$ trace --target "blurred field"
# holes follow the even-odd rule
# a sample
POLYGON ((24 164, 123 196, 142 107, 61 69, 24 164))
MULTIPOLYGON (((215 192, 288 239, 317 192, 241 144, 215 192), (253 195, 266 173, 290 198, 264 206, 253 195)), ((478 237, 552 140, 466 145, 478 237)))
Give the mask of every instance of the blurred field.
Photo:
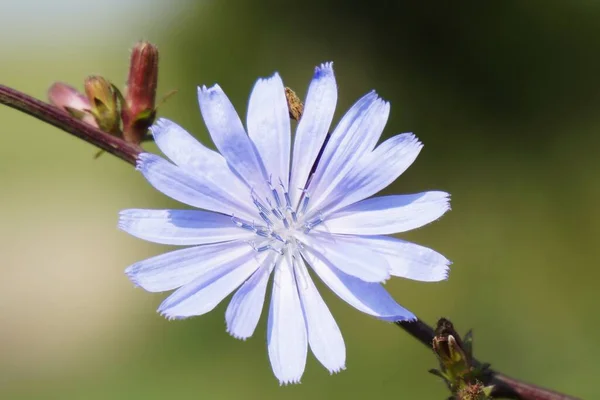
MULTIPOLYGON (((597 283, 600 278, 600 79, 600 5, 592 1, 466 3, 432 6, 386 1, 375 7, 365 2, 307 1, 291 5, 281 2, 153 1, 103 2, 103 7, 66 0, 52 2, 8 0, 0 5, 0 82, 43 99, 50 83, 59 80, 78 86, 88 74, 100 74, 120 85, 125 79, 129 46, 142 37, 156 43, 161 51, 159 93, 180 89, 160 110, 159 115, 174 119, 206 143, 208 136, 196 106, 196 85, 219 82, 243 116, 249 92, 256 78, 278 72, 303 97, 315 64, 334 60, 339 88, 338 116, 365 92, 375 88, 393 106, 385 135, 413 131, 426 145, 418 160, 389 190, 408 193, 438 188, 452 193, 452 211, 438 222, 403 237, 434 248, 454 261, 449 281, 435 285, 395 279, 386 285, 397 300, 432 324, 440 316, 450 317, 461 332, 474 328, 476 356, 508 374, 588 399, 600 397, 600 390, 592 378, 600 372, 596 333, 600 327, 597 283)), ((36 120, 0 106, 0 221, 0 399, 192 399, 269 398, 302 399, 356 398, 443 399, 447 392, 442 383, 425 371, 435 366, 435 357, 397 328, 359 313, 322 289, 343 332, 348 351, 347 370, 333 377, 310 357, 302 385, 281 388, 272 375, 265 346, 265 318, 254 337, 243 343, 226 335, 224 321, 226 302, 206 316, 184 321, 165 322, 154 310, 164 296, 135 289, 122 272, 131 262, 166 251, 165 247, 136 240, 116 230, 119 209, 174 207, 178 205, 156 192, 128 164, 106 155, 94 161, 95 148, 36 120)))

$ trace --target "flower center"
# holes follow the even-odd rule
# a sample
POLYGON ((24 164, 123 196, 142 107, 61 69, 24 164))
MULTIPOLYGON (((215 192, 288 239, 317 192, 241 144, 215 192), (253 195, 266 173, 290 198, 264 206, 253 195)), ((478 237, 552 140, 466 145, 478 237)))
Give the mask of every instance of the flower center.
POLYGON ((302 245, 296 239, 295 234, 299 232, 306 234, 324 221, 323 216, 319 211, 317 217, 309 219, 305 213, 310 200, 310 194, 304 190, 296 208, 292 206, 289 194, 281 179, 277 188, 271 182, 267 182, 271 193, 269 197, 264 200, 260 199, 253 189, 251 193, 252 200, 262 221, 258 223, 254 221, 246 221, 234 216, 231 217, 233 223, 240 228, 254 232, 257 238, 248 242, 256 252, 262 252, 270 250, 283 255, 290 244, 294 250, 302 245))

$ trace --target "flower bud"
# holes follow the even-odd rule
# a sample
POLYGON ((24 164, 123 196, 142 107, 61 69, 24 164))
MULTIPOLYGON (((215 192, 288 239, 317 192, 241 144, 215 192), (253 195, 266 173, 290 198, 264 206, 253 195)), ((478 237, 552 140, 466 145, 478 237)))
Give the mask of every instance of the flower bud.
POLYGON ((120 121, 119 92, 109 81, 102 77, 96 76, 90 76, 85 80, 84 85, 86 94, 91 105, 91 112, 101 130, 114 134, 120 134, 120 121))
POLYGON ((435 336, 432 341, 433 349, 437 356, 440 362, 441 371, 448 379, 452 386, 456 385, 457 380, 460 381, 464 379, 465 375, 471 371, 471 356, 465 352, 461 338, 455 330, 451 322, 443 318, 438 321, 435 336))
POLYGON ((466 368, 468 364, 467 357, 459 345, 456 339, 453 335, 444 336, 436 336, 433 340, 433 346, 434 350, 440 358, 440 359, 447 367, 459 364, 464 364, 466 368))
POLYGON ((125 94, 125 103, 122 109, 123 131, 123 136, 126 141, 137 144, 141 142, 155 118, 155 103, 158 78, 158 63, 159 55, 157 47, 150 43, 142 41, 136 44, 132 49, 129 72, 125 94))
POLYGON ((91 105, 87 98, 81 93, 74 88, 62 82, 56 82, 48 89, 48 98, 50 103, 59 108, 64 110, 74 117, 95 127, 99 127, 98 126, 94 117, 91 113, 91 105))
POLYGON ((487 363, 479 364, 472 358, 473 338, 470 330, 461 340, 460 335, 456 332, 451 322, 442 317, 438 322, 432 342, 433 349, 438 358, 440 369, 431 369, 430 373, 442 378, 454 396, 451 398, 459 400, 491 400, 490 394, 494 386, 485 386, 484 382, 490 382, 492 377, 487 363))

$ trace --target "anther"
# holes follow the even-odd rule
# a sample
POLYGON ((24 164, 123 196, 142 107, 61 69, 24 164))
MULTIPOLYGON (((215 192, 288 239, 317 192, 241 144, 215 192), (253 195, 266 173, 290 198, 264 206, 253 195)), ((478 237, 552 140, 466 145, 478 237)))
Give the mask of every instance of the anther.
POLYGON ((264 213, 265 215, 269 215, 270 213, 269 209, 261 203, 257 197, 254 192, 254 190, 252 190, 251 196, 254 204, 260 212, 264 213))
POLYGON ((306 211, 310 198, 310 194, 308 191, 304 190, 303 193, 303 195, 301 207, 300 214, 304 214, 306 211))
POLYGON ((286 203, 286 208, 290 213, 294 222, 297 222, 297 217, 296 213, 293 209, 291 204, 291 200, 288 191, 286 191, 285 187, 282 181, 280 179, 280 184, 282 188, 284 196, 286 203))
POLYGON ((269 187, 271 191, 276 204, 277 208, 281 208, 281 200, 277 191, 275 187, 272 184, 270 179, 268 182, 269 187))
POLYGON ((257 246, 255 242, 249 242, 250 246, 252 247, 254 251, 260 253, 260 252, 264 252, 270 250, 274 251, 279 254, 282 255, 284 254, 282 249, 278 249, 278 248, 272 246, 271 243, 264 244, 260 246, 257 246))
POLYGON ((239 227, 247 230, 255 232, 256 230, 256 228, 252 225, 248 224, 244 222, 238 218, 234 216, 232 216, 231 219, 234 224, 239 227))
POLYGON ((236 217, 235 216, 231 216, 231 220, 236 226, 241 227, 243 226, 243 222, 236 217))
POLYGON ((270 211, 279 219, 282 220, 285 218, 284 216, 278 208, 274 208, 270 211))
POLYGON ((281 242, 285 244, 286 242, 280 235, 273 231, 271 232, 270 233, 271 237, 272 237, 281 242))
POLYGON ((252 242, 248 242, 255 252, 263 252, 269 250, 271 247, 270 243, 264 244, 260 246, 257 246, 255 242, 251 241, 252 242))
POLYGON ((321 211, 319 211, 319 216, 311 221, 308 222, 304 224, 305 229, 303 233, 307 233, 312 229, 323 222, 324 220, 323 215, 321 211))
POLYGON ((267 226, 272 227, 273 225, 272 221, 270 220, 266 214, 262 211, 260 211, 259 214, 260 216, 267 225, 267 226))
POLYGON ((283 191, 284 196, 286 203, 286 207, 287 209, 291 209, 291 200, 288 192, 286 191, 284 186, 283 183, 280 183, 281 186, 283 191))
POLYGON ((270 238, 272 233, 270 230, 262 228, 258 228, 255 232, 257 235, 266 238, 270 238))

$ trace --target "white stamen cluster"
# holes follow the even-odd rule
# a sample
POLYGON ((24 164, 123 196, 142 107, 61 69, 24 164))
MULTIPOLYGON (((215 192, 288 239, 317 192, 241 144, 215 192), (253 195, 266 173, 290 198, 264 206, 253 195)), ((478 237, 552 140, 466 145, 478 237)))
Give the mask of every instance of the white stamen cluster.
POLYGON ((267 183, 271 192, 271 198, 267 198, 263 202, 253 189, 251 193, 252 200, 264 224, 258 224, 254 221, 245 221, 235 216, 231 217, 232 222, 238 227, 255 233, 262 242, 250 241, 249 243, 256 252, 271 250, 283 256, 288 245, 292 247, 292 257, 296 256, 297 249, 303 247, 293 234, 297 232, 308 233, 315 227, 323 222, 324 218, 321 212, 317 212, 318 216, 312 219, 308 219, 306 213, 310 198, 309 191, 302 190, 302 195, 297 207, 293 208, 289 193, 280 179, 279 185, 281 189, 279 191, 269 180, 267 183))

